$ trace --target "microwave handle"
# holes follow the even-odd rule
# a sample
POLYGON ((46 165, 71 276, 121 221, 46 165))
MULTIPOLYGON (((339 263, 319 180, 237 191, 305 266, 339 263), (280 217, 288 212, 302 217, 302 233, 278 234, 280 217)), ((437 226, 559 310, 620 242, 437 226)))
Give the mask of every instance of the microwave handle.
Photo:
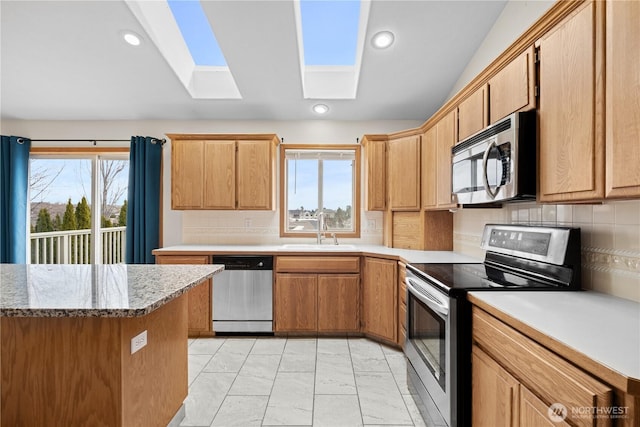
POLYGON ((488 180, 487 169, 489 153, 493 148, 497 147, 496 141, 494 138, 489 144, 484 153, 482 166, 483 170, 483 182, 485 190, 490 197, 494 200, 498 193, 500 185, 497 186, 495 191, 491 189, 488 180))

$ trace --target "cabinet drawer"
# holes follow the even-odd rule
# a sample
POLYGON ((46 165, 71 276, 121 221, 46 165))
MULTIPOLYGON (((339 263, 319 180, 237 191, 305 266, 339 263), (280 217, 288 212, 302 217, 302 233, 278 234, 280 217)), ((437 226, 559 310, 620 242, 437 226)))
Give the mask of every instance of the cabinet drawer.
POLYGON ((322 256, 278 256, 276 259, 276 272, 306 273, 359 273, 360 269, 360 257, 322 256))
POLYGON ((569 410, 568 418, 577 425, 591 425, 592 420, 588 417, 584 418, 573 417, 570 408, 599 407, 612 406, 612 390, 589 375, 568 362, 492 316, 473 306, 472 322, 473 340, 528 388, 544 400, 547 405, 558 402, 564 404, 569 410))

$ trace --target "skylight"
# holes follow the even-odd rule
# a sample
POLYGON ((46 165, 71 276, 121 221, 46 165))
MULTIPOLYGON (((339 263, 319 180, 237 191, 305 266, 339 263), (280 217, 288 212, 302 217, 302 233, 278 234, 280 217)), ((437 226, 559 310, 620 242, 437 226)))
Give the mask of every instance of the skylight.
POLYGON ((360 14, 360 0, 335 1, 301 0, 300 5, 301 21, 304 50, 304 62, 307 66, 320 65, 353 66, 356 62, 360 14))
POLYGON ((195 64, 199 66, 227 66, 225 59, 220 48, 207 18, 198 0, 167 0, 167 2, 190 52, 195 64))

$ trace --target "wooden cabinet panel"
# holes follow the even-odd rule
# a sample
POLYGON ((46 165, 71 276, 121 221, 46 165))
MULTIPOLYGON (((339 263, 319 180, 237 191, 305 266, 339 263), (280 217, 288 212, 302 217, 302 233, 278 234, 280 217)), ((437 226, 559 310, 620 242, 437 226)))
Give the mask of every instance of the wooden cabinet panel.
POLYGON ((451 149, 455 143, 456 139, 456 113, 454 109, 437 123, 437 162, 436 166, 437 176, 437 208, 444 208, 454 207, 456 203, 452 203, 452 164, 451 149))
POLYGON ((418 135, 411 136, 390 140, 388 144, 389 201, 389 206, 391 210, 420 210, 420 136, 418 135))
POLYGON ((278 256, 276 259, 276 272, 306 273, 358 273, 360 270, 360 256, 355 256, 278 256))
POLYGON ((606 196, 615 198, 640 197, 640 49, 640 2, 634 1, 621 2, 617 1, 608 1, 606 12, 606 140, 606 196))
POLYGON ((519 415, 519 382, 497 363, 476 346, 473 346, 472 353, 472 425, 479 427, 485 426, 500 427, 517 427, 519 415))
MULTIPOLYGON (((472 313, 472 332, 474 341, 480 346, 496 361, 515 376, 525 386, 549 403, 562 403, 566 408, 589 407, 606 408, 612 405, 613 394, 610 388, 545 348, 481 310, 474 307, 472 313)), ((594 420, 569 413, 567 418, 573 423, 580 426, 592 426, 594 420)))
POLYGON ((363 294, 363 309, 364 332, 391 342, 396 342, 397 326, 397 262, 378 258, 365 257, 364 261, 363 294))
POLYGON ((192 209, 201 207, 203 200, 203 171, 204 169, 202 161, 204 153, 204 145, 203 141, 179 141, 177 140, 172 142, 171 151, 172 203, 172 209, 192 209))
POLYGON ((318 279, 318 319, 317 326, 319 332, 358 332, 360 329, 359 314, 360 305, 359 274, 319 274, 318 279))
POLYGON ((461 141, 481 130, 487 126, 487 95, 488 93, 486 84, 477 90, 459 104, 458 109, 458 136, 457 141, 461 141))
POLYGON ((424 208, 436 207, 437 205, 437 154, 437 127, 433 126, 424 133, 422 137, 422 145, 421 149, 422 157, 421 165, 422 187, 422 204, 424 208))
POLYGON ((488 81, 490 125, 514 112, 534 109, 536 105, 535 91, 535 65, 534 58, 535 48, 532 46, 508 64, 488 81))
POLYGON ((273 145, 264 141, 251 141, 243 140, 237 142, 237 209, 256 209, 269 210, 273 208, 274 191, 273 182, 273 172, 274 168, 272 164, 274 160, 273 145))
POLYGON ((598 199, 604 197, 604 150, 601 132, 602 78, 602 61, 598 34, 595 27, 596 10, 600 8, 600 2, 587 2, 539 41, 540 49, 539 150, 540 156, 539 172, 540 178, 539 199, 543 202, 598 199))
POLYGON ((204 159, 204 200, 203 207, 209 209, 234 209, 236 202, 236 145, 235 141, 204 141, 204 157, 200 160, 204 159))
MULTIPOLYGON (((212 322, 212 295, 213 291, 212 286, 212 278, 197 286, 189 290, 187 294, 188 300, 188 332, 191 337, 213 335, 212 322)), ((187 255, 183 256, 175 255, 156 255, 156 264, 210 264, 209 256, 203 255, 187 255)))
POLYGON ((559 418, 552 421, 549 416, 549 406, 543 402, 524 386, 520 386, 520 420, 519 427, 557 427, 555 426, 567 427, 571 426, 567 422, 561 419, 562 415, 558 414, 559 418))
POLYGON ((172 188, 172 209, 197 209, 226 210, 243 209, 270 210, 274 208, 275 192, 275 147, 278 142, 276 135, 268 134, 166 134, 171 138, 172 162, 171 170, 172 188))
POLYGON ((365 156, 366 160, 365 175, 366 188, 365 195, 365 205, 367 210, 371 211, 382 210, 386 210, 386 200, 387 196, 386 191, 386 182, 387 178, 386 167, 387 163, 386 158, 386 147, 387 141, 385 136, 384 139, 370 139, 365 137, 363 144, 365 148, 365 156))
POLYGON ((274 330, 277 332, 311 332, 317 330, 317 294, 318 284, 317 275, 309 274, 298 274, 278 273, 276 277, 274 288, 274 330))

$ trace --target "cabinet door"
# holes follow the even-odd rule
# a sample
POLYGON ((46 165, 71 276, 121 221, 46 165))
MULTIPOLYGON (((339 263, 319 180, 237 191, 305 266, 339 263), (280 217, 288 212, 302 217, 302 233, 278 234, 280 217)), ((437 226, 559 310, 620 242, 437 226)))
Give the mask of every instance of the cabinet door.
MULTIPOLYGON (((189 336, 212 335, 212 278, 208 280, 188 291, 188 332, 189 336)), ((164 256, 156 256, 156 264, 209 264, 209 257, 204 255, 182 256, 174 255, 168 255, 164 256)))
POLYGON ((365 144, 366 166, 365 172, 366 176, 366 191, 365 195, 366 201, 366 209, 370 211, 381 210, 386 210, 386 148, 387 140, 366 140, 365 144))
POLYGON ((392 210, 420 210, 420 136, 409 136, 389 141, 389 153, 388 157, 389 175, 389 203, 392 210))
POLYGON ((392 342, 396 342, 397 324, 397 287, 396 283, 397 273, 397 261, 366 257, 364 261, 363 300, 363 310, 364 332, 392 342))
POLYGON ((325 274, 318 276, 318 331, 323 332, 358 332, 360 329, 359 319, 360 297, 359 282, 359 274, 325 274))
POLYGON ((236 185, 235 180, 236 172, 235 149, 235 141, 221 140, 219 141, 205 141, 204 144, 204 182, 205 187, 204 196, 204 207, 208 209, 226 209, 230 210, 235 209, 235 193, 236 185))
POLYGON ((452 162, 451 149, 455 143, 456 139, 456 110, 449 113, 437 123, 437 163, 436 167, 437 175, 437 204, 438 208, 448 208, 456 205, 452 201, 452 162))
POLYGON ((437 127, 435 126, 426 131, 422 138, 422 200, 424 208, 437 207, 437 127))
POLYGON ((532 46, 513 60, 489 80, 489 111, 490 115, 489 124, 492 124, 514 112, 535 109, 535 65, 534 58, 535 48, 532 46))
POLYGON ((274 287, 274 330, 277 332, 288 332, 317 331, 317 274, 291 274, 281 273, 276 275, 276 279, 274 287))
POLYGON ((555 413, 553 422, 549 415, 549 406, 542 401, 524 386, 520 386, 520 427, 569 427, 570 425, 564 420, 562 412, 555 413))
POLYGON ((485 85, 478 89, 459 104, 458 109, 458 137, 457 141, 461 141, 471 135, 481 130, 487 126, 487 86, 485 85))
POLYGON ((245 140, 237 142, 237 209, 258 209, 269 210, 273 208, 274 189, 273 184, 273 166, 274 159, 271 141, 258 141, 245 140))
POLYGON ((474 345, 472 351, 472 425, 480 427, 484 426, 501 427, 514 427, 518 426, 519 393, 520 383, 496 362, 474 345))
POLYGON ((613 77, 606 80, 606 197, 640 197, 640 74, 639 70, 640 57, 640 2, 634 1, 622 2, 610 0, 607 4, 606 38, 607 42, 606 53, 606 75, 613 77))
POLYGON ((596 3, 600 9, 600 2, 587 2, 540 40, 539 154, 540 158, 539 171, 540 186, 539 197, 541 201, 550 202, 597 199, 604 197, 604 147, 601 133, 602 123, 596 124, 602 114, 601 84, 602 74, 597 34, 595 26, 596 3))
POLYGON ((203 202, 203 176, 204 164, 203 160, 204 148, 204 141, 180 140, 174 140, 171 144, 171 174, 172 186, 171 193, 172 209, 197 209, 202 208, 203 202))

